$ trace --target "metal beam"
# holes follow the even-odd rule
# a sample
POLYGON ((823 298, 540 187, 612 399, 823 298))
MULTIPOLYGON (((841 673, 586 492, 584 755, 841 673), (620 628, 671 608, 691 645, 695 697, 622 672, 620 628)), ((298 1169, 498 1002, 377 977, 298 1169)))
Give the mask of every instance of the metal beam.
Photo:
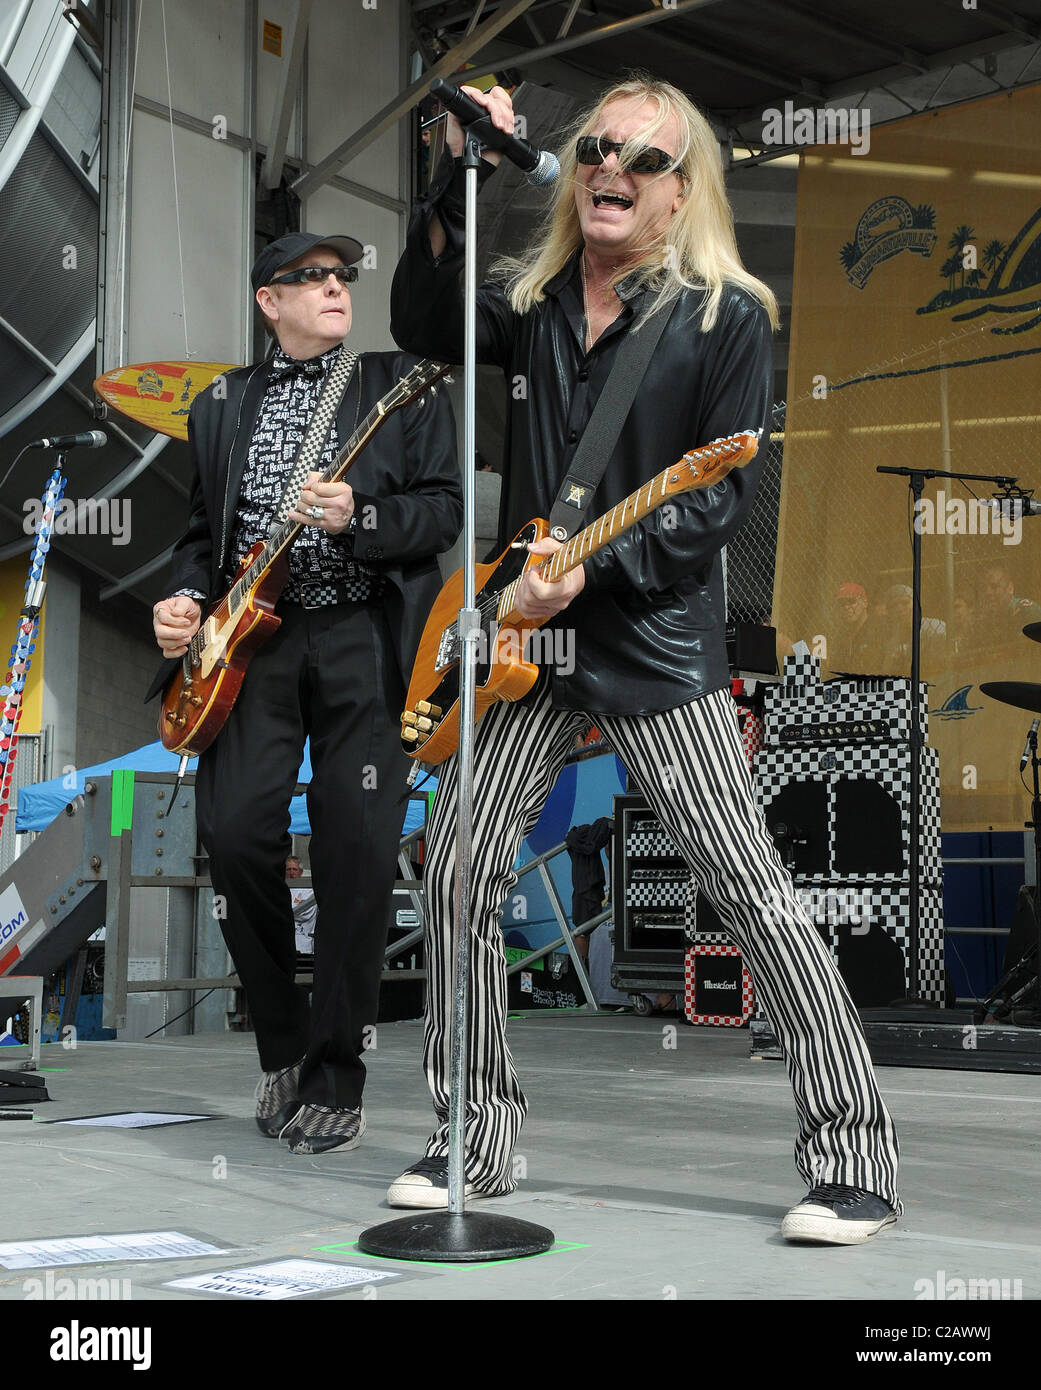
POLYGON ((568 10, 556 35, 556 39, 563 39, 568 35, 582 0, 571 0, 568 10))
MULTIPOLYGON (((819 84, 798 74, 762 68, 748 59, 699 42, 683 40, 678 44, 663 33, 654 33, 646 35, 646 39, 671 48, 675 52, 680 46, 684 57, 701 58, 718 67, 736 72, 744 76, 757 78, 769 87, 779 84, 815 100, 820 100, 822 90, 819 84)), ((513 67, 519 65, 511 59, 509 66, 513 67)))
POLYGON ((268 142, 268 154, 261 171, 261 183, 269 190, 278 186, 282 176, 292 112, 296 97, 306 44, 306 39, 313 0, 297 0, 288 57, 284 58, 272 117, 268 142))
MULTIPOLYGON (((400 213, 407 210, 407 204, 402 200, 338 176, 326 180, 329 184, 350 195, 375 204, 389 211, 400 213)), ((174 125, 192 131, 212 139, 212 124, 175 108, 172 115, 174 125)), ((169 108, 144 97, 136 96, 134 104, 135 108, 168 122, 170 118, 169 108)), ((248 138, 229 129, 225 138, 221 143, 247 153, 253 151, 253 144, 248 138)), ((256 148, 258 152, 265 153, 267 148, 258 141, 256 148)), ((305 163, 301 174, 306 174, 311 167, 305 163)), ((292 159, 288 161, 294 169, 298 161, 292 159)))
POLYGON ((859 24, 854 25, 834 16, 820 13, 818 9, 797 0, 773 0, 774 7, 782 10, 787 17, 794 13, 802 21, 808 23, 822 32, 849 39, 864 46, 874 47, 888 54, 890 58, 915 68, 920 72, 925 71, 923 54, 859 24))
POLYGON ((465 36, 468 37, 476 27, 479 21, 487 0, 478 0, 478 1, 468 22, 465 31, 465 36))
MULTIPOLYGON (((1028 41, 1006 33, 931 55, 921 55, 925 72, 938 72, 986 54, 1027 46, 1028 41)), ((826 86, 823 91, 823 101, 830 104, 835 98, 866 90, 879 89, 888 83, 917 75, 908 65, 902 64, 869 72, 860 72, 841 77, 826 86)), ((738 127, 747 121, 761 118, 765 104, 777 106, 793 95, 782 91, 772 95, 769 99, 731 114, 730 123, 738 127)))
MULTIPOLYGON (((718 4, 722 0, 681 0, 672 8, 655 8, 628 19, 617 21, 597 29, 555 41, 541 48, 513 55, 502 65, 515 69, 603 40, 613 38, 641 28, 661 22, 684 13, 718 4)), ((482 69, 479 65, 467 73, 468 80, 490 75, 495 69, 490 68, 482 69)))
POLYGON ((331 176, 366 148, 410 110, 427 92, 431 81, 436 77, 444 78, 455 72, 462 63, 483 49, 489 41, 521 15, 534 0, 513 0, 512 4, 493 15, 479 28, 446 53, 418 81, 414 82, 336 148, 311 171, 294 182, 290 187, 303 200, 328 181, 331 176))
POLYGON ((987 17, 1000 23, 1001 27, 1010 32, 1017 33, 1036 43, 1041 37, 1041 24, 1037 20, 1024 17, 1002 5, 988 0, 985 13, 987 17))

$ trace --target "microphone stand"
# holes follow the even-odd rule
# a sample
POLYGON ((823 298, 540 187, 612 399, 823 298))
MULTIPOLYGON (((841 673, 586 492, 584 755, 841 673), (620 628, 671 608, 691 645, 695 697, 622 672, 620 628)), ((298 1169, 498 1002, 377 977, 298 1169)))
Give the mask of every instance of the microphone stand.
POLYGON ((10 649, 10 663, 0 694, 5 700, 0 727, 0 834, 8 811, 23 693, 46 589, 43 577, 56 507, 63 496, 66 487, 64 450, 59 452, 42 498, 43 510, 30 560, 28 577, 25 587, 25 601, 20 613, 15 642, 10 649))
POLYGON ((922 609, 921 596, 922 539, 920 527, 915 524, 926 480, 934 478, 985 481, 1005 486, 1014 485, 1019 480, 995 476, 902 467, 878 466, 876 473, 908 477, 912 500, 912 612, 910 694, 910 753, 911 759, 909 821, 909 900, 907 986, 904 1004, 919 1005, 920 953, 920 825, 921 763, 923 744, 921 733, 922 708, 920 670, 922 609))
POLYGON ((481 631, 481 615, 475 604, 475 530, 477 177, 481 147, 479 139, 467 128, 463 159, 466 185, 464 291, 464 446, 463 605, 457 618, 460 647, 460 730, 457 775, 456 867, 453 904, 454 956, 449 1127, 448 1210, 420 1213, 365 1230, 357 1242, 360 1251, 383 1257, 441 1262, 466 1262, 500 1260, 542 1253, 550 1249, 556 1237, 548 1228, 500 1215, 465 1211, 465 1124, 468 1039, 469 938, 471 927, 471 880, 475 688, 477 648, 481 631))

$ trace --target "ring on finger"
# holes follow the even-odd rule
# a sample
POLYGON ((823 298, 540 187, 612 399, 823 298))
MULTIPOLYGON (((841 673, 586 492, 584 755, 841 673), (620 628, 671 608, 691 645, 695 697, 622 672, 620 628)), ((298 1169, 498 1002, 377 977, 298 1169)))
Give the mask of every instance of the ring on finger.
POLYGON ((308 508, 308 515, 316 521, 320 521, 324 515, 324 508, 316 505, 308 508))

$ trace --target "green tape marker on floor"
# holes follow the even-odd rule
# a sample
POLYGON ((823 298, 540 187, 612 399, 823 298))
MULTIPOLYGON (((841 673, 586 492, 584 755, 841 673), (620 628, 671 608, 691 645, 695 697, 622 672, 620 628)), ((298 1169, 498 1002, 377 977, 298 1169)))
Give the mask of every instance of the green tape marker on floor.
MULTIPOLYGON (((388 1256, 374 1256, 359 1250, 356 1242, 343 1242, 316 1247, 317 1251, 326 1253, 348 1251, 357 1258, 387 1260, 393 1263, 409 1263, 442 1270, 470 1270, 481 1269, 513 1263, 529 1262, 541 1255, 513 1257, 509 1259, 484 1261, 471 1264, 464 1263, 399 1259, 388 1256)), ((551 1248, 541 1254, 548 1255, 590 1248, 586 1244, 570 1242, 555 1242, 551 1248)))
POLYGON ((132 826, 135 774, 133 769, 115 769, 112 773, 112 792, 111 835, 116 838, 125 830, 129 830, 132 826))

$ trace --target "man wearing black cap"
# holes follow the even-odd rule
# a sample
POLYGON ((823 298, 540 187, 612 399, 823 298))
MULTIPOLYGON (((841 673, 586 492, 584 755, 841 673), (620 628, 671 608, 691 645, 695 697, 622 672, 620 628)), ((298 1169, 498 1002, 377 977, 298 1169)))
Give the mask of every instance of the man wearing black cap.
MULTIPOLYGON (((289 578, 276 610, 282 625, 252 659, 231 715, 197 766, 196 805, 200 837, 207 852, 223 933, 248 998, 264 1075, 257 1091, 256 1122, 266 1136, 282 1135, 296 1154, 355 1148, 364 1130, 362 1053, 372 1041, 407 769, 398 734, 404 690, 425 617, 441 586, 436 557, 454 542, 462 519, 452 413, 445 393, 432 391, 389 416, 343 482, 323 482, 321 476, 362 419, 408 370, 416 359, 390 352, 361 354, 352 367, 318 461, 287 515, 304 527, 290 553, 289 578), (308 734, 314 775, 308 790, 313 884, 321 911, 311 1004, 295 983, 294 922, 283 868, 289 849, 289 806, 308 734)), ((228 589, 241 556, 269 531, 308 426, 330 377, 350 366, 340 352, 351 325, 350 291, 364 247, 351 237, 289 234, 264 249, 252 269, 251 286, 277 348, 267 362, 233 372, 194 400, 188 422, 193 471, 188 528, 175 550, 169 596, 154 604, 154 632, 167 662, 149 693, 161 690, 200 624, 202 609, 228 589)))

